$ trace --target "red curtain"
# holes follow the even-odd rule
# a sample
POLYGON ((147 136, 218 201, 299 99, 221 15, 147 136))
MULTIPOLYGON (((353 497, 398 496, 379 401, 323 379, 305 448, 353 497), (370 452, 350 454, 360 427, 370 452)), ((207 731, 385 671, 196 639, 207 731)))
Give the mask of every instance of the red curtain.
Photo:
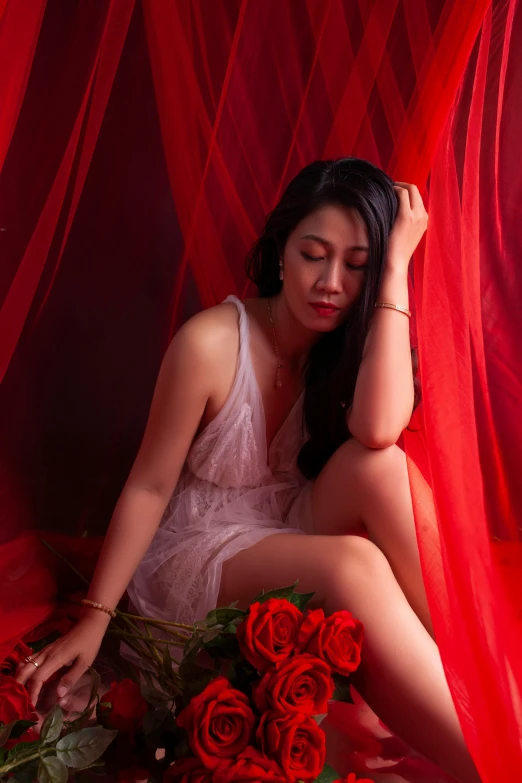
MULTIPOLYGON (((518 263, 521 236, 514 219, 520 204, 520 179, 513 174, 520 120, 517 93, 520 66, 515 46, 522 32, 522 19, 515 2, 493 4, 488 9, 468 67, 432 162, 430 180, 430 221, 424 256, 417 258, 415 296, 423 386, 426 454, 419 456, 415 436, 407 433, 407 448, 428 471, 436 503, 436 528, 418 497, 417 519, 436 632, 446 671, 470 748, 486 781, 522 770, 520 687, 522 683, 522 550, 521 542, 522 492, 518 476, 522 458, 522 422, 520 418, 522 351, 519 339, 521 320, 519 298, 522 287, 522 272, 518 263), (429 524, 439 538, 422 533, 429 524)), ((412 486, 418 489, 420 480, 412 465, 412 486)))
MULTIPOLYGON (((424 401, 405 437, 423 566, 434 623, 448 679, 471 752, 484 781, 493 783, 522 769, 521 646, 522 559, 520 537, 522 498, 518 470, 521 460, 519 302, 522 286, 517 225, 521 179, 516 152, 522 113, 516 96, 522 54, 515 44, 522 31, 522 13, 517 0, 223 0, 135 1, 48 0, 42 20, 43 3, 27 0, 25 18, 16 0, 0 3, 0 62, 9 62, 0 89, 5 120, 0 139, 7 151, 0 175, 0 297, 0 360, 4 379, 0 399, 5 542, 28 527, 79 534, 103 532, 138 446, 162 354, 174 330, 199 307, 213 304, 231 293, 246 293, 242 261, 266 214, 296 170, 315 158, 353 153, 384 167, 395 179, 417 182, 430 212, 429 228, 411 266, 424 401), (6 48, 21 29, 25 45, 6 48), (430 514, 432 489, 437 513, 430 514)), ((8 574, 23 593, 24 567, 11 558, 8 574)))

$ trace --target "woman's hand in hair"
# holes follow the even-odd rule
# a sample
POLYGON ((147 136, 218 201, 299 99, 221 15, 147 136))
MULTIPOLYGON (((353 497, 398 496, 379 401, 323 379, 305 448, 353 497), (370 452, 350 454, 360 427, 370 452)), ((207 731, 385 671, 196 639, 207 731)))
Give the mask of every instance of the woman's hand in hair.
POLYGON ((396 182, 394 188, 399 200, 399 210, 389 238, 387 258, 387 265, 399 270, 406 272, 413 254, 427 228, 428 220, 428 214, 425 208, 421 195, 417 186, 413 184, 401 182, 396 182))

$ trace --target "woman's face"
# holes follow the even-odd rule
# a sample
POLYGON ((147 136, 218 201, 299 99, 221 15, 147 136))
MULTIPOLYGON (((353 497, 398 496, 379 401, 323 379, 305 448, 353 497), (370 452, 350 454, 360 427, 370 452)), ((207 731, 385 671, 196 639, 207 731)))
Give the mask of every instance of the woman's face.
POLYGON ((283 259, 284 275, 283 289, 285 298, 292 313, 304 326, 318 332, 332 331, 345 319, 352 304, 356 299, 364 283, 369 250, 366 227, 361 217, 355 210, 336 205, 325 205, 303 219, 289 236, 285 247, 283 259))

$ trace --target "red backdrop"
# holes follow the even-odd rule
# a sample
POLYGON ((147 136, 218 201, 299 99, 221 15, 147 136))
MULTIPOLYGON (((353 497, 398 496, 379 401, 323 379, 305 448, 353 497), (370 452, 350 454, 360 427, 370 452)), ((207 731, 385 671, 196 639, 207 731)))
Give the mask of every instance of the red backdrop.
POLYGON ((46 613, 52 597, 52 579, 35 588, 39 550, 31 538, 16 539, 22 531, 36 528, 79 535, 103 533, 139 444, 161 358, 174 329, 197 309, 246 290, 242 262, 268 211, 297 169, 314 159, 353 153, 384 167, 395 179, 416 182, 431 213, 428 231, 412 265, 416 337, 420 350, 424 402, 415 418, 417 432, 406 435, 421 554, 434 623, 447 675, 468 743, 484 781, 493 783, 522 769, 522 628, 521 484, 518 479, 522 451, 520 308, 522 285, 520 211, 522 178, 518 157, 522 109, 517 94, 522 64, 522 11, 517 0, 228 0, 211 3, 200 0, 106 0, 0 0, 0 378, 3 575, 0 596, 12 602, 16 583, 17 611, 11 614, 11 636, 46 613), (436 515, 424 500, 433 488, 436 515))

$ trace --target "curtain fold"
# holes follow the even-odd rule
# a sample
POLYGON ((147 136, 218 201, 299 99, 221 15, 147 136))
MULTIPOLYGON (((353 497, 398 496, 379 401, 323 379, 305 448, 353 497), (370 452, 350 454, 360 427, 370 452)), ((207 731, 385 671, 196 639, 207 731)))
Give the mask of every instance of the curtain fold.
MULTIPOLYGON (((96 141, 107 104, 133 8, 134 3, 130 0, 122 4, 111 0, 106 7, 106 15, 96 50, 84 75, 85 85, 71 132, 42 210, 27 247, 14 276, 0 312, 0 381, 4 376, 27 318, 45 264, 54 238, 68 188, 73 189, 67 206, 66 222, 53 274, 49 284, 50 288, 58 269, 85 180, 96 141)), ((14 18, 12 28, 7 26, 10 21, 8 4, 5 21, 5 35, 15 42, 17 30, 14 23, 21 23, 18 18, 14 18)), ((12 101, 18 104, 20 96, 14 95, 12 101)), ((83 3, 83 13, 88 13, 87 3, 83 3)), ((44 293, 41 308, 44 304, 48 293, 44 293)))
POLYGON ((34 0, 24 5, 8 0, 0 0, 0 171, 1 171, 18 117, 24 96, 45 9, 47 0, 34 0))
MULTIPOLYGON (((0 249, 0 375, 1 489, 5 502, 4 541, 28 527, 74 533, 100 533, 105 528, 139 442, 162 355, 174 331, 196 310, 220 302, 228 293, 253 294, 244 277, 243 258, 289 179, 312 159, 352 154, 373 161, 396 179, 417 183, 430 213, 429 228, 411 263, 413 333, 420 350, 423 402, 404 436, 423 568, 438 644, 466 739, 485 783, 496 783, 522 769, 522 559, 521 548, 522 490, 518 473, 522 455, 520 309, 522 286, 520 215, 522 180, 517 158, 522 119, 520 100, 522 14, 518 0, 229 0, 211 3, 200 0, 111 0, 94 8, 89 0, 30 0, 23 24, 14 2, 0 0, 0 106, 0 249)), ((20 578, 24 545, 0 550, 5 578, 20 578)), ((47 570, 40 572, 48 607, 54 595, 47 570)))
MULTIPOLYGON (((426 453, 419 458, 428 460, 435 503, 440 550, 422 531, 431 521, 425 507, 416 509, 421 553, 427 568, 430 604, 445 668, 466 737, 485 781, 521 771, 522 596, 521 489, 516 477, 522 458, 519 379, 522 366, 522 350, 513 335, 519 334, 522 319, 517 301, 522 281, 518 262, 520 235, 512 221, 521 181, 512 175, 518 126, 516 44, 522 31, 522 20, 518 3, 510 2, 491 5, 432 163, 430 179, 430 222, 424 254, 415 270, 418 335, 423 385, 426 453)), ((415 435, 406 432, 406 444, 416 448, 415 435)))

